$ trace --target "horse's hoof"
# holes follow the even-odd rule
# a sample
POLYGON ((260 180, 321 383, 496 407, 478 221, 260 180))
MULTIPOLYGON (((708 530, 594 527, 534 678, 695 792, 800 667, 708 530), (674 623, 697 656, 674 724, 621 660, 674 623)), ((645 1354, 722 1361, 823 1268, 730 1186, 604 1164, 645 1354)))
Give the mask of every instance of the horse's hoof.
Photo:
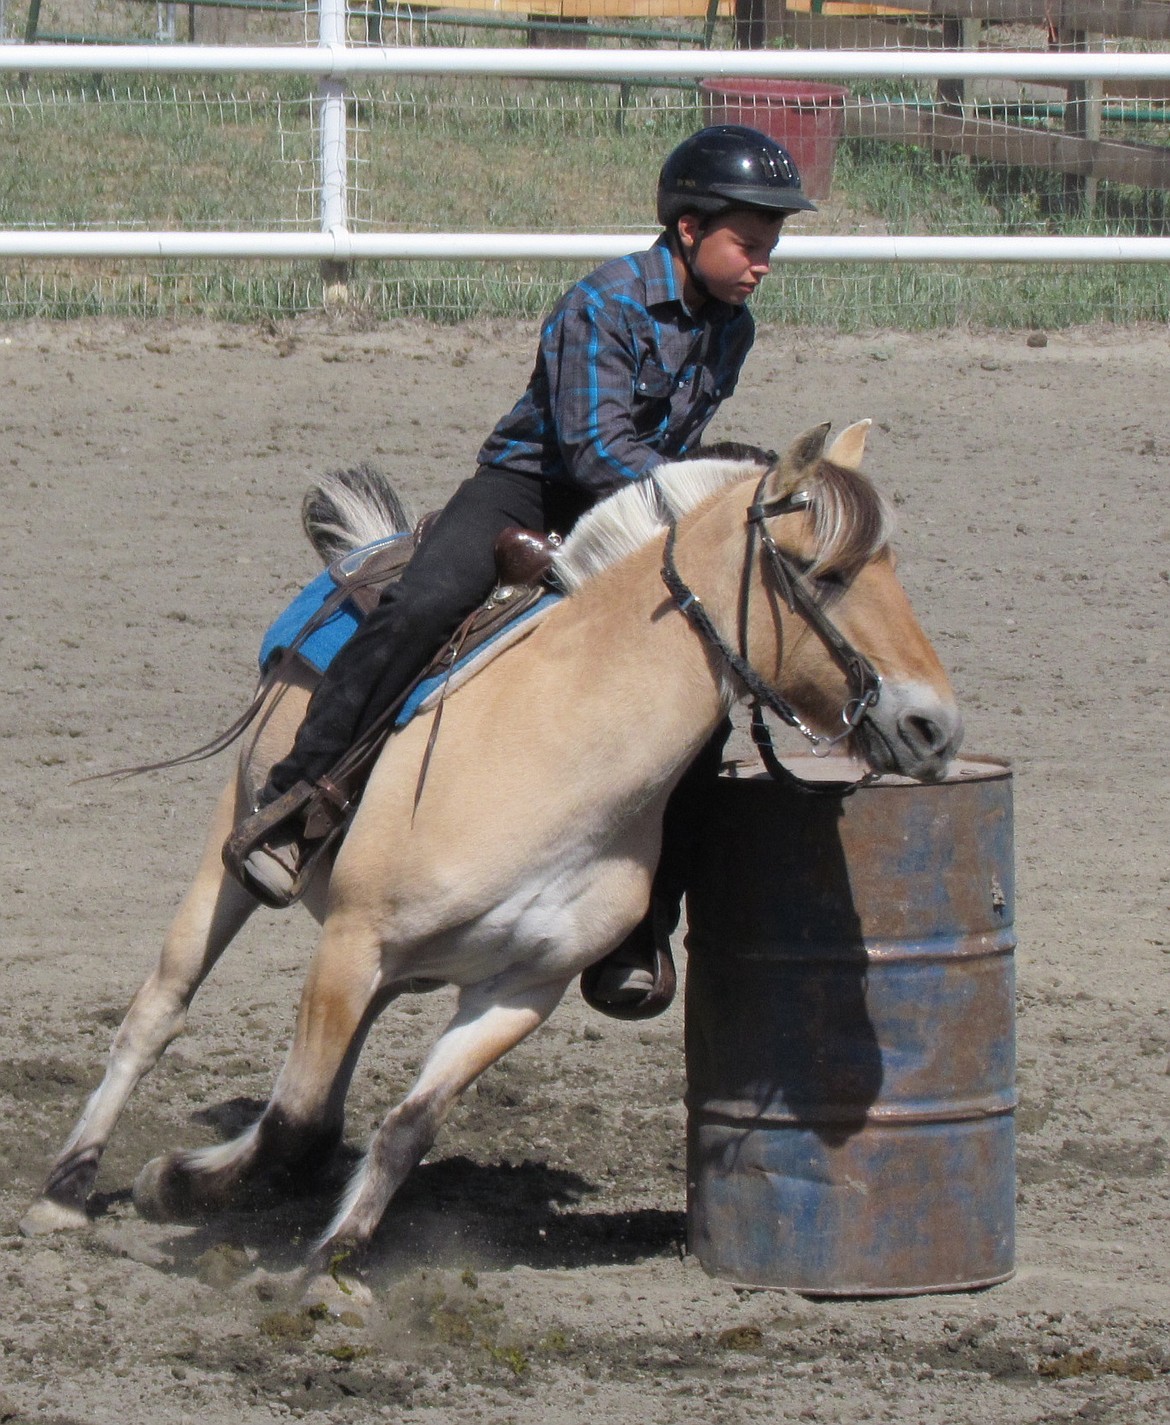
POLYGON ((132 1190, 132 1200, 139 1215, 147 1220, 156 1222, 179 1221, 198 1215, 201 1204, 196 1203, 190 1190, 189 1179, 179 1171, 178 1154, 173 1153, 150 1160, 137 1175, 132 1190))
POLYGON ((162 1184, 168 1159, 161 1157, 149 1161, 140 1171, 135 1180, 132 1189, 132 1200, 139 1215, 151 1221, 166 1221, 167 1214, 164 1205, 164 1197, 162 1184))
POLYGON ((61 1203, 42 1196, 34 1201, 19 1223, 19 1230, 26 1238, 64 1231, 76 1231, 89 1225, 89 1219, 83 1208, 61 1203))

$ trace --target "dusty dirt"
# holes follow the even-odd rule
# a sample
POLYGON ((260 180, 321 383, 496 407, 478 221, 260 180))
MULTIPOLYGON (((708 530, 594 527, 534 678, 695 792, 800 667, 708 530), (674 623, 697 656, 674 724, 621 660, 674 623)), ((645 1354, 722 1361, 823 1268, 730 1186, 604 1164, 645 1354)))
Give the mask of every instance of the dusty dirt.
MULTIPOLYGON (((317 1198, 177 1229, 139 1221, 127 1190, 146 1157, 170 1145, 217 1141, 258 1111, 281 1059, 313 931, 303 913, 258 915, 196 1003, 189 1029, 133 1101, 102 1170, 91 1229, 76 1236, 22 1239, 15 1226, 90 1089, 127 999, 152 962, 226 768, 215 763, 123 784, 74 782, 80 775, 188 748, 231 720, 248 693, 259 634, 270 615, 316 568, 295 513, 305 483, 320 470, 369 458, 398 481, 417 510, 438 502, 468 470, 481 437, 526 379, 533 332, 509 325, 441 330, 405 322, 367 333, 307 322, 266 332, 213 327, 23 326, 0 329, 4 814, 0 1047, 0 1421, 244 1424, 290 1415, 321 1421, 638 1421, 1155 1422, 1170 1415, 1170 1088, 1168 609, 1170 598, 1170 347, 1165 330, 1067 332, 1030 345, 1026 334, 836 337, 765 330, 719 433, 776 445, 816 421, 875 417, 869 468, 899 508, 901 573, 961 692, 971 750, 1011 757, 1016 771, 1020 1076, 1018 1274, 982 1293, 833 1303, 712 1281, 684 1251, 682 1010, 642 1027, 598 1019, 575 997, 471 1094, 390 1212, 379 1241, 374 1304, 337 1321, 302 1312, 264 1282, 290 1265, 331 1206, 317 1198)), ((440 994, 390 1010, 370 1040, 353 1090, 347 1140, 351 1154, 406 1082, 443 1010, 440 994)))

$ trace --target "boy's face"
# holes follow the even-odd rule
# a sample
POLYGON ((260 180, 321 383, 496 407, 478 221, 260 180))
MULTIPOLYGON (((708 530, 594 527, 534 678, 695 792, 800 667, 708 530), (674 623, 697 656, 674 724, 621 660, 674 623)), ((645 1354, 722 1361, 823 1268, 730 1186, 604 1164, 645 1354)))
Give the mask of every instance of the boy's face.
MULTIPOLYGON (((693 252, 696 244, 698 249, 693 261, 694 274, 705 284, 711 296, 731 305, 744 305, 769 270, 771 252, 777 242, 785 216, 750 210, 733 210, 713 220, 704 229, 702 216, 687 214, 678 220, 679 238, 686 250, 693 252)), ((698 295, 688 292, 688 298, 698 295)))

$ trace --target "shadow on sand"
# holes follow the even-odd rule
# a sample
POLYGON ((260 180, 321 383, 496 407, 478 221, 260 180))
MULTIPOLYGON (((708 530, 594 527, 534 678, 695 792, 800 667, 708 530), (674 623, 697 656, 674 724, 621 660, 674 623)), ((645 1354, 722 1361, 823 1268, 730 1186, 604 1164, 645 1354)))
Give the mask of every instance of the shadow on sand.
MULTIPOLYGON (((601 1190, 600 1185, 573 1172, 535 1161, 482 1163, 458 1154, 416 1167, 391 1204, 371 1245, 367 1269, 380 1276, 398 1276, 422 1267, 449 1267, 561 1269, 634 1263, 648 1257, 683 1254, 686 1215, 680 1210, 590 1211, 582 1202, 601 1190)), ((347 1144, 335 1156, 327 1171, 310 1186, 287 1185, 257 1193, 252 1203, 165 1232, 157 1245, 181 1272, 191 1270, 210 1249, 230 1246, 246 1250, 257 1266, 273 1272, 289 1271, 303 1262, 315 1238, 325 1229, 360 1152, 347 1144)), ((203 1111, 197 1118, 229 1136, 254 1118, 264 1105, 237 1098, 203 1111)), ((124 1211, 130 1193, 96 1194, 90 1208, 98 1218, 124 1211)))

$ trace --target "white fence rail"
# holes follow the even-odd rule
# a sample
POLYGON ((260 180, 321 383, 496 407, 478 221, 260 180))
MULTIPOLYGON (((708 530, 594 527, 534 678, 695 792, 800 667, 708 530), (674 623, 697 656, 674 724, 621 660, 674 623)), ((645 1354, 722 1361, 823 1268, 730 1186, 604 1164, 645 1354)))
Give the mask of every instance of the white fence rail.
MULTIPOLYGON (((369 75, 462 75, 619 82, 636 79, 760 77, 836 79, 853 78, 989 78, 1059 82, 1096 79, 1170 79, 1170 54, 1066 51, 818 50, 675 50, 539 49, 426 46, 371 48, 332 42, 306 47, 183 45, 68 45, 31 47, 0 43, 0 71, 63 72, 295 74, 337 79, 369 75)), ((330 4, 322 4, 321 25, 326 26, 330 4)))
MULTIPOLYGON (((627 234, 361 233, 335 228, 328 232, 299 234, 254 232, 217 233, 166 231, 34 231, 0 232, 0 257, 45 258, 219 258, 317 260, 343 263, 364 259, 526 261, 530 260, 599 261, 649 246, 656 236, 645 231, 627 234)), ((1170 237, 906 236, 889 235, 804 237, 786 234, 773 256, 773 263, 1078 263, 1076 264, 1170 262, 1170 237)))
MULTIPOLYGON (((356 233, 347 224, 346 192, 351 159, 346 124, 346 81, 357 76, 459 75, 609 81, 747 77, 795 79, 987 78, 1055 82, 1102 80, 1170 80, 1170 53, 856 50, 719 51, 417 47, 361 48, 345 44, 345 0, 321 0, 319 45, 302 47, 175 45, 0 45, 0 73, 269 74, 316 76, 319 82, 318 169, 320 177, 320 230, 300 232, 84 231, 44 229, 0 230, 0 258, 176 257, 310 259, 344 264, 361 258, 505 260, 520 259, 599 260, 649 244, 652 234, 462 233, 356 233)), ((1170 238, 1153 236, 800 236, 786 235, 775 256, 783 263, 1170 263, 1170 238)))

